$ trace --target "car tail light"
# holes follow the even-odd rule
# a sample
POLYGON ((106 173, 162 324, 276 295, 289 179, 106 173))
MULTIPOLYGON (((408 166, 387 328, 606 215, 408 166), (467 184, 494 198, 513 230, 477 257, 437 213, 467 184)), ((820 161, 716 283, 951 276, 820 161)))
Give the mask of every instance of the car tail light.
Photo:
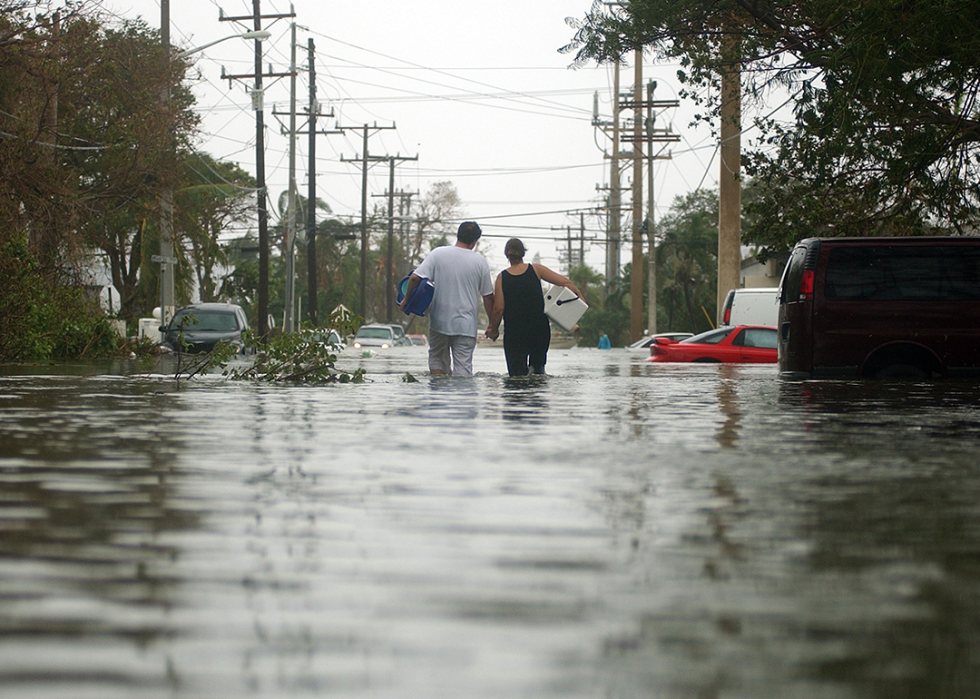
POLYGON ((802 275, 800 285, 800 294, 801 298, 808 298, 812 297, 814 285, 814 270, 805 270, 802 275))
POLYGON ((663 349, 663 345, 670 344, 669 340, 665 338, 657 338, 650 346, 650 356, 662 356, 667 354, 667 350, 663 349))
POLYGON ((723 325, 730 325, 731 307, 727 307, 724 311, 723 320, 723 325))

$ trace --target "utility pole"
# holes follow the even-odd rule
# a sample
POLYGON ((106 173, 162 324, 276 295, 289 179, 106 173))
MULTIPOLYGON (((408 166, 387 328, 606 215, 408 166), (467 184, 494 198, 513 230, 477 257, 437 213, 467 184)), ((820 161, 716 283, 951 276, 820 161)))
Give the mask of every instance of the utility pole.
POLYGON ((727 291, 740 287, 741 246, 740 233, 741 199, 740 178, 740 99, 741 95, 739 54, 736 46, 731 42, 724 46, 728 64, 722 68, 721 100, 719 198, 718 280, 717 289, 717 312, 720 316, 727 291))
MULTIPOLYGON (((634 269, 637 273, 632 278, 633 285, 639 284, 642 295, 642 271, 636 268, 635 260, 638 256, 642 267, 642 228, 646 229, 649 244, 647 285, 648 289, 648 304, 646 329, 652 334, 656 332, 656 256, 655 241, 653 160, 669 159, 670 155, 654 155, 654 143, 672 143, 680 141, 680 135, 672 133, 670 128, 658 129, 654 128, 653 110, 679 107, 679 100, 653 100, 653 94, 657 83, 651 80, 647 86, 647 100, 641 101, 640 75, 636 75, 638 80, 634 87, 634 101, 623 103, 622 107, 635 109, 634 133, 622 141, 634 143, 634 200, 633 204, 634 232, 634 269), (636 222, 642 217, 642 205, 638 203, 635 192, 639 190, 636 173, 642 170, 642 157, 641 143, 647 143, 649 168, 648 177, 648 217, 642 225, 636 222), (647 110, 646 120, 642 119, 643 109, 647 110), (645 121, 645 133, 642 126, 645 121)), ((631 304, 631 332, 640 326, 636 339, 642 331, 642 308, 634 310, 631 304)))
POLYGON ((575 265, 574 262, 574 252, 572 242, 571 225, 566 226, 567 240, 567 254, 568 260, 567 262, 568 266, 567 273, 570 274, 575 265))
MULTIPOLYGON (((269 281, 269 248, 267 195, 265 179, 263 77, 286 77, 291 73, 262 73, 262 40, 255 39, 254 74, 226 75, 222 69, 222 78, 227 80, 250 78, 254 81, 252 95, 253 108, 256 114, 256 165, 257 217, 259 241, 259 275, 257 331, 260 337, 267 338, 269 331, 268 321, 269 281)), ((252 21, 255 33, 262 30, 262 19, 294 18, 296 13, 263 15, 260 8, 261 0, 253 0, 253 14, 245 16, 225 17, 223 12, 219 12, 219 21, 252 21)))
MULTIPOLYGON (((657 285, 655 219, 654 178, 654 156, 652 142, 648 149, 648 187, 646 227, 648 239, 648 273, 647 278, 648 286, 647 329, 650 335, 657 334, 657 285)), ((645 121, 646 133, 648 137, 652 135, 654 124, 652 101, 657 82, 652 80, 647 83, 647 116, 645 121)))
MULTIPOLYGON (((173 191, 170 179, 173 168, 167 168, 171 171, 164 174, 168 182, 161 195, 160 204, 160 230, 159 253, 151 258, 160 264, 160 325, 167 325, 175 313, 175 279, 174 275, 176 262, 173 241, 173 191)), ((169 79, 171 56, 170 33, 170 15, 169 0, 161 0, 161 41, 167 68, 163 99, 169 114, 170 108, 170 94, 169 79)), ((168 124, 168 154, 173 154, 173 136, 168 124)))
MULTIPOLYGON (((337 126, 340 131, 362 129, 362 155, 360 159, 362 170, 361 212, 361 242, 359 298, 359 315, 366 318, 366 289, 368 242, 367 217, 367 202, 368 198, 367 183, 368 163, 372 161, 383 161, 388 158, 370 156, 368 150, 369 131, 378 131, 384 129, 394 129, 395 125, 379 127, 376 123, 372 126, 365 124, 361 127, 351 127, 337 126)), ((341 156, 341 162, 352 162, 352 159, 345 159, 341 156)))
POLYGON ((393 243, 394 245, 394 174, 396 161, 418 161, 418 155, 413 157, 397 155, 389 158, 388 217, 387 255, 386 264, 387 298, 387 315, 389 323, 394 322, 393 304, 395 293, 395 286, 394 271, 395 265, 393 243))
POLYGON ((318 311, 317 258, 316 253, 316 170, 315 161, 316 139, 316 121, 318 114, 316 94, 314 39, 308 38, 308 77, 309 81, 308 128, 308 191, 306 232, 307 236, 307 270, 308 312, 311 324, 315 327, 319 326, 318 311))
POLYGON ((620 231, 621 199, 619 163, 620 155, 620 66, 616 62, 614 72, 614 84, 612 152, 610 182, 610 213, 606 268, 606 284, 609 291, 618 285, 620 254, 620 231))
POLYGON ((295 131, 296 135, 308 135, 308 197, 305 228, 307 237, 307 312, 310 322, 315 326, 319 326, 317 293, 318 289, 317 275, 316 228, 316 135, 341 134, 340 130, 317 130, 316 125, 317 117, 334 117, 333 110, 325 114, 319 112, 319 104, 316 98, 315 57, 314 42, 311 37, 308 41, 308 68, 309 82, 308 129, 304 131, 295 131))
POLYGON ((336 130, 317 130, 316 121, 318 117, 334 117, 333 109, 327 114, 319 114, 319 105, 316 98, 315 59, 314 41, 311 37, 308 42, 309 105, 308 110, 309 123, 307 132, 300 131, 296 133, 308 135, 308 193, 306 231, 307 237, 307 292, 308 297, 307 310, 311 324, 319 327, 318 296, 316 237, 316 134, 338 134, 343 132, 336 130))
POLYGON ((400 263, 398 272, 395 276, 400 277, 405 276, 408 272, 409 244, 411 221, 409 217, 411 210, 411 200, 413 196, 420 195, 418 191, 412 192, 398 191, 394 193, 399 199, 400 244, 400 263))
POLYGON ((284 316, 284 330, 288 333, 295 332, 296 328, 294 320, 295 264, 296 200, 296 180, 295 176, 296 160, 296 86, 297 65, 296 60, 296 22, 291 22, 290 82, 289 141, 289 164, 287 202, 287 218, 284 229, 284 250, 286 257, 285 301, 284 316))
MULTIPOLYGON (((568 225, 560 227, 551 226, 551 231, 562 231, 564 234, 564 250, 561 246, 557 248, 559 262, 564 264, 566 272, 570 272, 575 265, 575 251, 573 247, 573 241, 571 233, 571 227, 568 225)), ((561 238, 557 237, 553 240, 557 243, 561 242, 561 238)))
POLYGON ((647 101, 646 140, 649 145, 648 156, 648 208, 647 225, 648 247, 648 319, 647 328, 651 334, 657 334, 657 288, 656 251, 656 223, 654 177, 654 160, 669 160, 672 156, 670 152, 663 154, 663 149, 655 155, 653 148, 654 143, 680 142, 680 134, 674 134, 669 126, 661 129, 656 128, 655 123, 654 109, 679 107, 679 100, 668 100, 654 101, 654 95, 658 82, 652 80, 647 83, 647 101))
MULTIPOLYGON (((607 292, 611 292, 618 284, 620 255, 620 217, 621 211, 620 162, 620 83, 619 66, 617 63, 614 67, 614 83, 613 116, 611 121, 599 120, 598 92, 594 95, 593 118, 593 126, 602 130, 612 141, 612 154, 604 153, 604 158, 610 160, 610 183, 608 188, 605 275, 607 292)), ((600 191, 606 188, 597 187, 600 191)))
POLYGON ((387 191, 383 195, 387 200, 387 207, 388 217, 385 264, 385 282, 387 290, 386 297, 386 320, 390 323, 394 323, 394 296, 396 292, 395 288, 394 227, 394 196, 404 197, 402 193, 396 193, 394 189, 394 175, 396 163, 400 161, 417 161, 419 156, 397 156, 383 156, 389 163, 389 182, 387 191))
POLYGON ((631 296, 631 303, 630 343, 634 342, 641 337, 643 326, 643 253, 641 230, 642 223, 643 147, 642 64, 642 47, 634 50, 633 121, 633 146, 632 217, 631 296))

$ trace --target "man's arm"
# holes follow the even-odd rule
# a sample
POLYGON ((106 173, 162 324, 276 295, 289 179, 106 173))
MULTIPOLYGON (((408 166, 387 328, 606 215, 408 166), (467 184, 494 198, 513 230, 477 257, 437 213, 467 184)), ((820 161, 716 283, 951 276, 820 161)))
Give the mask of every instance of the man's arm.
POLYGON ((413 273, 412 273, 409 278, 406 288, 406 291, 404 297, 399 305, 399 307, 403 312, 412 294, 421 282, 422 278, 413 273))

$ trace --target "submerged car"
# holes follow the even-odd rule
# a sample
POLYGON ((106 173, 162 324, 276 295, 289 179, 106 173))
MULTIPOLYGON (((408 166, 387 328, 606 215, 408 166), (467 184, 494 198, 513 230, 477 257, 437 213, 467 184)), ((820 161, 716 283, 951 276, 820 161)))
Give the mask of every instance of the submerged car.
POLYGON ((361 326, 353 339, 352 346, 356 349, 375 347, 386 349, 393 347, 409 345, 410 341, 406 336, 402 327, 396 324, 388 324, 372 323, 361 326))
POLYGON ((777 363, 777 332, 775 327, 739 325, 722 327, 676 342, 666 339, 658 339, 650 347, 651 356, 645 361, 652 362, 750 363, 777 363))
POLYGON ((326 328, 327 329, 317 329, 312 332, 312 337, 318 342, 325 344, 332 350, 337 351, 345 349, 346 345, 338 330, 326 328))
POLYGON ((426 335, 420 334, 409 334, 407 336, 413 346, 428 346, 428 341, 426 335))
POLYGON ((667 333, 659 333, 651 335, 645 335, 641 338, 627 347, 628 351, 644 350, 648 349, 658 338, 666 338, 674 341, 678 341, 692 337, 695 334, 688 332, 671 332, 667 333))
POLYGON ((242 308, 236 304, 220 303, 200 303, 184 307, 178 310, 168 325, 159 327, 163 337, 160 346, 175 352, 203 353, 212 351, 218 343, 222 341, 237 347, 239 352, 244 352, 245 348, 242 338, 243 334, 249 327, 246 316, 242 308))

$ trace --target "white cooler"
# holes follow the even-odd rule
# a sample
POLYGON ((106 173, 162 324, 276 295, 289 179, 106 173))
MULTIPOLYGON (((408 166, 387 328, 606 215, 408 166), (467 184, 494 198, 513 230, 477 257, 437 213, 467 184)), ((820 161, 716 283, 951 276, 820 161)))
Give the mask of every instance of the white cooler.
POLYGON ((569 288, 558 286, 552 286, 544 295, 544 310, 550 319, 567 331, 571 331, 583 314, 588 309, 588 305, 569 288))

